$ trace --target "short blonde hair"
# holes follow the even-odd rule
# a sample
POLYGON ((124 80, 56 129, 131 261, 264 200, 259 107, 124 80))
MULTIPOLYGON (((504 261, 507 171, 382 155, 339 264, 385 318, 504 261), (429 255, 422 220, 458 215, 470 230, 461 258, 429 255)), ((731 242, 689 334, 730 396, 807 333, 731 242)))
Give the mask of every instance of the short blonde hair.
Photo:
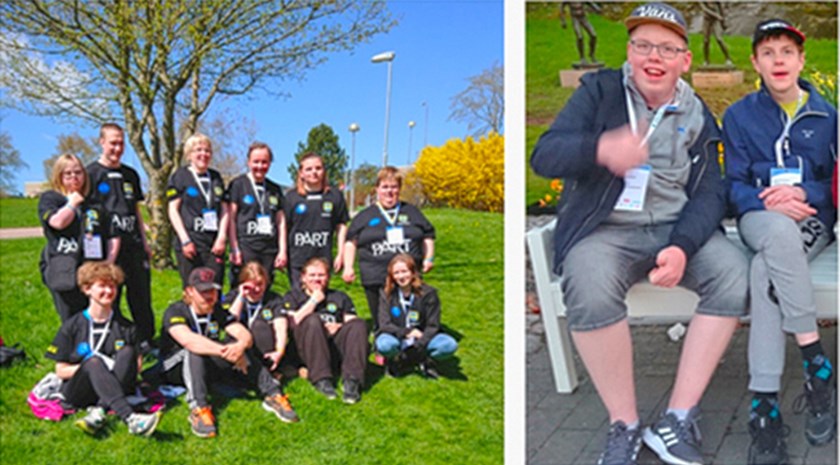
POLYGON ((187 138, 184 144, 184 153, 188 158, 197 145, 201 143, 205 143, 209 145, 212 153, 212 142, 209 137, 200 133, 196 133, 187 138))
POLYGON ((376 182, 375 186, 378 187, 384 181, 388 180, 392 180, 397 181, 398 187, 402 187, 403 176, 396 167, 390 166, 384 166, 378 173, 376 182))
POLYGON ((70 153, 66 153, 59 156, 54 163, 50 178, 50 185, 52 189, 65 195, 68 193, 64 185, 62 177, 64 170, 73 164, 78 164, 82 171, 83 182, 80 192, 84 197, 87 197, 90 189, 90 183, 88 174, 81 160, 76 156, 70 153))
POLYGON ((261 280, 264 284, 268 284, 269 280, 268 273, 259 261, 250 261, 243 267, 238 276, 239 282, 254 281, 261 280))
POLYGON ((116 286, 120 286, 124 281, 124 273, 118 265, 102 261, 96 261, 94 262, 87 262, 77 269, 77 283, 80 289, 93 284, 98 281, 102 281, 114 284, 116 286))

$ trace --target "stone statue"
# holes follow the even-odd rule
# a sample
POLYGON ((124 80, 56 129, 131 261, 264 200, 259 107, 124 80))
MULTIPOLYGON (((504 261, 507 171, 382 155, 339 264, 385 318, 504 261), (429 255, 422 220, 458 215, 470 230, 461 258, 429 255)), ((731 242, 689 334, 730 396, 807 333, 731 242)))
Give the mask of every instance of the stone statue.
POLYGON ((726 59, 724 67, 729 68, 733 67, 727 46, 723 40, 722 34, 726 27, 724 7, 721 1, 707 1, 698 3, 703 14, 703 29, 704 39, 703 43, 704 67, 710 67, 709 54, 710 36, 713 35, 726 59))
POLYGON ((590 68, 603 66, 603 63, 598 63, 595 57, 595 51, 597 40, 597 36, 592 26, 589 22, 586 15, 586 8, 587 6, 596 13, 601 13, 601 9, 596 3, 587 1, 588 2, 561 2, 559 7, 561 24, 564 29, 568 27, 565 15, 565 6, 568 6, 569 14, 571 18, 573 27, 576 37, 576 44, 580 59, 579 63, 573 63, 573 68, 590 68), (582 28, 589 36, 589 48, 588 61, 585 54, 583 33, 582 28))

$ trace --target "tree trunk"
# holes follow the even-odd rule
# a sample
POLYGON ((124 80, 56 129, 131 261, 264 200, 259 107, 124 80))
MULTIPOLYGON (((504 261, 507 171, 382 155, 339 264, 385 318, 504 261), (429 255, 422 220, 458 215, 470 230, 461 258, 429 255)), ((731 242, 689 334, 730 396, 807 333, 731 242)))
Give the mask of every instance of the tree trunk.
POLYGON ((158 269, 171 268, 174 264, 172 259, 171 246, 172 231, 167 212, 166 188, 168 180, 168 170, 158 168, 149 178, 149 192, 147 203, 150 216, 150 231, 148 237, 149 243, 153 253, 153 268, 158 269))

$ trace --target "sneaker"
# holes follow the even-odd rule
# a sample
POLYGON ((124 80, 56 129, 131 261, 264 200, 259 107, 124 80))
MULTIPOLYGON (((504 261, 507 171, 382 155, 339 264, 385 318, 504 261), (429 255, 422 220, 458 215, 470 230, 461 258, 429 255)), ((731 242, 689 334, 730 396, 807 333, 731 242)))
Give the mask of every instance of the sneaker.
POLYGON ((607 442, 604 451, 599 458, 597 465, 636 465, 636 460, 642 444, 641 439, 640 428, 635 428, 629 431, 623 421, 617 421, 611 425, 607 437, 607 442))
POLYGON ((361 400, 361 385, 359 381, 352 379, 344 379, 344 385, 343 402, 349 404, 354 404, 361 400))
POLYGON ((793 405, 796 413, 802 413, 807 407, 809 414, 805 421, 805 435, 810 445, 819 446, 828 443, 834 438, 836 426, 835 389, 831 384, 832 378, 825 380, 813 376, 804 383, 804 392, 796 398, 793 405))
POLYGON ((106 423, 106 411, 101 407, 97 406, 87 407, 87 416, 77 420, 74 424, 76 426, 86 433, 94 436, 106 423))
POLYGON ((287 395, 278 393, 274 395, 265 397, 262 406, 265 410, 273 413, 281 420, 288 423, 294 423, 300 421, 290 402, 287 395))
POLYGON ((322 394, 329 400, 335 399, 337 396, 336 392, 331 380, 328 378, 323 378, 314 383, 315 389, 322 394))
POLYGON ((781 415, 776 415, 775 419, 765 415, 756 415, 749 423, 749 430, 752 440, 748 452, 748 465, 786 465, 788 457, 784 438, 788 435, 790 430, 783 424, 781 415))
POLYGON ((418 367, 422 375, 427 378, 435 380, 438 379, 440 375, 436 368, 434 361, 430 359, 427 359, 419 364, 418 367))
POLYGON ((155 413, 134 413, 129 416, 126 422, 128 427, 129 433, 135 435, 139 435, 148 437, 152 435, 159 423, 161 415, 159 411, 155 413))
POLYGON ((208 405, 207 407, 197 407, 191 410, 189 417, 189 421, 191 425, 192 431, 198 437, 206 438, 215 437, 216 433, 215 419, 211 409, 208 405))
POLYGON ((673 413, 663 414, 656 424, 644 429, 643 438, 645 444, 655 452, 663 462, 673 465, 703 465, 703 457, 700 451, 701 438, 697 422, 699 418, 699 411, 696 407, 691 409, 686 419, 681 422, 673 413))

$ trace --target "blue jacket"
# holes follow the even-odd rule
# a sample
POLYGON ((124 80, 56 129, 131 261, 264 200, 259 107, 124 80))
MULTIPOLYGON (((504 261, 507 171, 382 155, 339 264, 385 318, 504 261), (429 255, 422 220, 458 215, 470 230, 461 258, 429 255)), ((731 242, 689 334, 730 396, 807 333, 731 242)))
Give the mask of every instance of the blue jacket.
MULTIPOLYGON (((763 84, 760 90, 746 96, 727 109, 723 121, 726 175, 730 183, 729 200, 738 217, 749 211, 765 209, 763 202, 758 198, 758 194, 769 185, 769 169, 777 165, 774 147, 783 130, 786 117, 780 106, 774 101, 763 84)), ((805 190, 808 203, 818 211, 817 216, 830 230, 836 221, 836 212, 831 199, 831 181, 836 158, 837 136, 837 113, 807 81, 800 80, 798 85, 809 93, 808 100, 795 116, 789 134, 789 153, 785 154, 783 161, 787 167, 798 167, 801 158, 803 173, 801 187, 805 190)))
MULTIPOLYGON (((564 178, 564 189, 558 208, 558 220, 555 235, 555 273, 561 274, 563 260, 571 247, 598 227, 610 214, 624 186, 624 181, 596 162, 597 143, 603 132, 628 124, 622 72, 618 70, 604 70, 582 76, 580 86, 571 97, 550 128, 538 140, 531 157, 531 166, 537 174, 550 178, 564 178)), ((670 236, 670 244, 680 247, 689 258, 699 249, 719 226, 726 207, 725 195, 726 191, 717 157, 720 132, 713 116, 704 105, 706 123, 696 142, 689 150, 692 166, 686 190, 688 199, 670 236)))

